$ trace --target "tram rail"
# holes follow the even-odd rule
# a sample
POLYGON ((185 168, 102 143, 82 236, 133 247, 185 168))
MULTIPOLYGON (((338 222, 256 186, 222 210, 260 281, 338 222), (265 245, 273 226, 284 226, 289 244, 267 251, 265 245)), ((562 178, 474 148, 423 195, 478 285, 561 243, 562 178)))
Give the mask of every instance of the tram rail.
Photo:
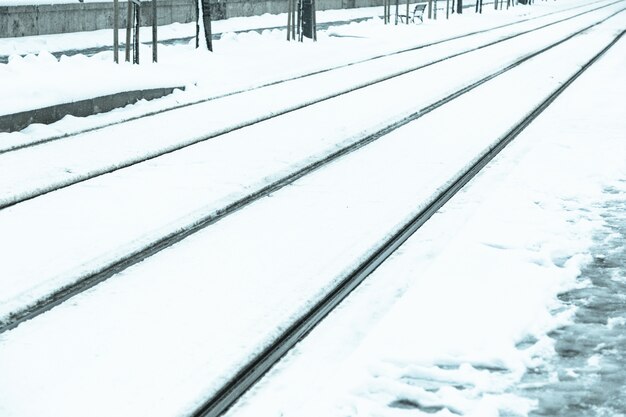
POLYGON ((210 398, 191 415, 194 417, 216 417, 221 415, 233 405, 274 365, 352 292, 362 282, 407 240, 416 231, 466 184, 543 112, 550 106, 552 102, 626 34, 624 29, 607 45, 526 116, 473 164, 465 170, 428 205, 378 248, 375 253, 364 261, 350 274, 287 329, 272 343, 245 365, 210 398))
MULTIPOLYGON (((12 314, 0 326, 0 333, 11 329, 23 322, 39 315, 59 304, 123 270, 164 249, 171 246, 198 231, 261 198, 328 164, 333 161, 356 150, 446 104, 492 79, 565 42, 600 24, 625 10, 621 9, 607 17, 583 28, 558 41, 520 58, 508 66, 490 74, 425 107, 405 118, 364 137, 357 141, 299 169, 266 186, 231 203, 219 210, 207 214, 202 218, 182 230, 163 236, 140 249, 104 266, 94 273, 85 276, 76 283, 63 287, 34 304, 12 314)), ((517 127, 512 130, 511 140, 560 94, 575 78, 572 78, 547 100, 545 105, 539 107, 531 118, 527 118, 517 127)), ((588 68, 596 60, 591 60, 584 68, 588 68)), ((584 71, 580 70, 578 76, 584 71)))
MULTIPOLYGON (((0 155, 11 152, 34 147, 58 140, 72 137, 113 126, 157 115, 191 106, 277 85, 292 81, 306 78, 336 70, 406 53, 489 32, 558 14, 565 13, 581 8, 589 7, 589 4, 583 4, 568 9, 551 12, 543 15, 530 17, 513 22, 467 33, 412 47, 377 55, 341 65, 314 71, 292 77, 261 84, 257 86, 237 90, 172 106, 111 122, 106 123, 72 132, 49 136, 27 143, 3 147, 0 143, 0 155)), ((487 47, 533 31, 542 29, 615 4, 620 2, 616 1, 560 20, 550 22, 545 25, 509 36, 483 46, 487 47)), ((463 54, 457 54, 442 58, 440 61, 433 62, 429 65, 435 64, 446 59, 452 58, 463 54)), ((465 53, 471 52, 481 48, 468 49, 465 53)), ((591 4, 604 3, 604 0, 600 0, 591 4)), ((415 67, 412 71, 418 70, 423 67, 415 67)), ((375 80, 370 85, 384 80, 375 80)), ((344 94, 354 90, 348 90, 339 94, 344 94)), ((212 135, 202 140, 212 139, 212 135)), ((0 208, 4 208, 1 201, 0 208)), ((393 76, 404 75, 402 73, 393 76)), ((310 105, 325 99, 321 99, 310 105)))

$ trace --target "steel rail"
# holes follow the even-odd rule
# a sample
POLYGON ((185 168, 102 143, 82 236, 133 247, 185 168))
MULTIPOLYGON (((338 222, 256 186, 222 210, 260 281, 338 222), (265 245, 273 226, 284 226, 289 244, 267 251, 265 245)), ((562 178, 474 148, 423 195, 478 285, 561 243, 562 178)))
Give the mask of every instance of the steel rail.
POLYGON ((0 321, 0 334, 14 328, 23 322, 42 314, 56 306, 107 279, 131 266, 136 264, 149 257, 241 209, 255 201, 284 187, 312 172, 358 149, 423 116, 482 85, 494 78, 507 72, 529 60, 561 44, 600 24, 625 10, 624 8, 599 21, 580 30, 552 44, 524 56, 508 66, 472 83, 400 120, 364 137, 357 141, 301 168, 262 188, 208 214, 176 232, 163 236, 142 248, 129 253, 115 261, 85 276, 76 282, 59 289, 29 306, 10 314, 4 321, 0 321))
POLYGON ((337 286, 244 367, 212 397, 193 413, 191 417, 218 417, 229 408, 258 380, 293 347, 304 337, 392 254, 435 213, 442 207, 497 155, 545 110, 555 99, 623 37, 626 31, 624 30, 555 91, 544 101, 536 107, 519 123, 511 129, 490 149, 443 191, 424 209, 381 245, 378 250, 341 281, 337 286))
MULTIPOLYGON (((513 22, 448 38, 433 42, 378 55, 337 66, 314 71, 284 79, 273 81, 249 88, 242 89, 161 109, 109 123, 103 124, 73 132, 48 137, 32 142, 14 146, 6 149, 0 149, 0 154, 16 151, 83 134, 132 121, 199 104, 272 86, 313 76, 332 71, 392 56, 414 51, 480 34, 486 33, 507 27, 511 27, 519 24, 557 14, 569 12, 578 9, 606 1, 600 0, 591 3, 528 18, 513 22)), ((552 24, 575 18, 588 13, 619 3, 619 0, 578 14, 534 29, 539 30, 552 24)), ((210 137, 201 139, 199 141, 210 139, 210 137)), ((530 31, 517 34, 522 35, 530 31)))
POLYGON ((9 197, 0 203, 0 210, 82 182, 160 157, 194 145, 265 121, 270 120, 337 97, 395 78, 402 76, 456 57, 468 54, 509 40, 528 33, 535 32, 565 21, 612 6, 623 1, 619 0, 606 5, 546 24, 537 28, 531 29, 489 42, 480 46, 446 56, 421 65, 383 76, 373 80, 319 97, 267 115, 216 131, 209 135, 198 138, 185 143, 176 144, 152 153, 117 163, 115 165, 93 170, 89 172, 61 182, 40 187, 18 196, 9 197))

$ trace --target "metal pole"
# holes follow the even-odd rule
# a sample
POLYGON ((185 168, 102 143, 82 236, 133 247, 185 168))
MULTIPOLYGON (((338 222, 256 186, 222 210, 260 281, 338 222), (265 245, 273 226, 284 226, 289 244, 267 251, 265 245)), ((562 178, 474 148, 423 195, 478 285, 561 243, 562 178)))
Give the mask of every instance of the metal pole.
POLYGON ((126 32, 125 55, 125 61, 130 63, 131 34, 133 17, 133 6, 131 0, 127 0, 127 9, 126 32))
POLYGON ((395 25, 399 24, 398 23, 399 9, 399 0, 395 0, 395 25))
POLYGON ((383 0, 383 21, 385 25, 386 23, 386 14, 387 10, 386 6, 387 0, 383 0))
POLYGON ((152 35, 153 58, 153 62, 157 63, 157 0, 152 0, 152 12, 153 16, 152 35))
POLYGON ((199 17, 200 13, 199 8, 199 1, 197 0, 193 0, 193 2, 195 9, 195 26, 196 30, 195 35, 195 42, 196 40, 195 47, 196 49, 199 48, 199 33, 200 35, 199 17))
POLYGON ((385 26, 387 23, 387 0, 383 0, 383 19, 385 26))
POLYGON ((429 20, 432 19, 432 10, 433 2, 432 0, 428 0, 428 18, 429 20))
POLYGON ((290 41, 291 35, 291 27, 292 21, 291 23, 292 11, 292 1, 290 0, 287 1, 288 5, 288 13, 287 11, 288 16, 287 29, 287 41, 290 41))
POLYGON ((296 0, 291 0, 292 2, 292 20, 291 18, 292 24, 291 30, 292 32, 292 36, 291 36, 293 40, 296 40, 296 16, 297 12, 296 9, 297 3, 296 5, 296 0))
POLYGON ((298 41, 302 41, 301 29, 302 9, 302 0, 297 0, 297 29, 298 41))
POLYGON ((140 5, 134 3, 135 26, 134 35, 134 55, 133 64, 140 64, 139 60, 140 32, 140 5))
POLYGON ((316 25, 316 4, 315 0, 312 0, 312 6, 311 4, 312 14, 313 40, 316 41, 317 41, 317 37, 316 30, 317 30, 316 25))
POLYGON ((115 63, 119 63, 119 5, 119 0, 114 0, 113 4, 114 8, 114 13, 113 19, 114 27, 113 29, 114 33, 113 32, 114 61, 115 63))
POLYGON ((407 0, 406 5, 406 23, 408 26, 409 22, 409 11, 410 13, 409 1, 411 0, 407 0))
POLYGON ((446 19, 449 19, 449 6, 450 0, 446 0, 446 19))
POLYGON ((207 45, 208 50, 212 52, 213 51, 212 42, 211 18, 210 9, 210 4, 209 0, 201 0, 202 4, 202 10, 203 22, 205 33, 205 37, 207 45))
POLYGON ((433 12, 433 17, 436 21, 437 17, 437 0, 433 0, 434 7, 433 12))

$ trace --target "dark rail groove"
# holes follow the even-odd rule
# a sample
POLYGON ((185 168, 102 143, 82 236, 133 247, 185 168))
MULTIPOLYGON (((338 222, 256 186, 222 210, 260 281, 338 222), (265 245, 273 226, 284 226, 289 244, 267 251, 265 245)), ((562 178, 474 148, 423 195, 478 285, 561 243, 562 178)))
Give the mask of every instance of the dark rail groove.
MULTIPOLYGON (((374 56, 334 67, 327 68, 284 79, 273 81, 249 88, 242 89, 166 108, 127 118, 122 120, 100 125, 74 132, 53 136, 29 143, 12 147, 4 150, 0 149, 0 154, 40 145, 61 139, 67 138, 144 118, 183 108, 215 100, 260 89, 321 74, 348 67, 384 58, 390 56, 402 54, 472 36, 497 30, 506 27, 511 27, 523 23, 560 13, 564 13, 598 3, 602 3, 602 0, 590 4, 580 5, 569 9, 552 12, 544 15, 527 18, 511 23, 505 24, 452 37, 433 42, 391 52, 374 56)), ((517 34, 517 36, 527 33, 533 30, 539 30, 545 27, 595 11, 605 7, 608 7, 619 2, 619 0, 611 3, 540 27, 517 34)), ((504 37, 503 41, 510 39, 504 37)), ((212 137, 201 139, 206 140, 212 137)), ((472 52, 471 49, 466 52, 472 52)))
POLYGON ((470 84, 416 112, 390 125, 364 137, 353 143, 301 168, 282 178, 258 190, 239 199, 220 209, 210 213, 184 228, 160 238, 143 248, 127 254, 123 257, 93 273, 84 277, 77 282, 64 287, 22 310, 12 313, 4 322, 0 322, 0 334, 13 328, 25 321, 40 315, 76 295, 106 280, 121 271, 181 241, 191 235, 220 220, 255 201, 292 183, 298 179, 374 141, 442 106, 498 76, 551 49, 600 24, 614 16, 626 10, 622 9, 605 18, 570 35, 552 44, 523 57, 506 67, 470 84))
POLYGON ((362 282, 375 270, 437 211, 460 190, 503 149, 513 140, 530 124, 567 88, 614 45, 626 32, 622 31, 619 35, 596 55, 506 134, 501 138, 499 142, 463 173, 425 208, 391 237, 373 254, 340 282, 335 288, 292 325, 269 346, 267 347, 243 368, 209 400, 201 407, 193 413, 192 417, 218 417, 230 407, 259 379, 293 347, 304 337, 362 282))
POLYGON ((225 128, 203 137, 192 140, 186 143, 173 145, 150 154, 127 160, 108 167, 93 171, 56 184, 52 184, 24 194, 20 196, 10 198, 0 203, 0 209, 4 209, 58 190, 104 175, 163 156, 211 139, 264 122, 343 95, 401 76, 440 63, 444 61, 489 47, 525 34, 541 30, 559 23, 620 3, 623 0, 618 0, 609 4, 566 18, 547 24, 537 28, 531 29, 489 42, 480 46, 446 56, 418 66, 381 77, 375 80, 370 81, 311 100, 296 105, 252 120, 245 121, 238 125, 225 128))

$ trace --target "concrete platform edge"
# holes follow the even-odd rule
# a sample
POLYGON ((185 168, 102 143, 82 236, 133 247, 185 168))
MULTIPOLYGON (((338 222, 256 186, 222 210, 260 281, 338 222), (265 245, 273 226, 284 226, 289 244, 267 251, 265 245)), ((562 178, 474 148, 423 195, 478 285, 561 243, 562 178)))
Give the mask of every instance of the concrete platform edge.
POLYGON ((68 115, 72 115, 78 117, 84 117, 99 113, 105 112, 131 104, 143 99, 148 100, 163 97, 170 94, 176 89, 184 90, 184 87, 167 87, 159 88, 138 90, 122 92, 68 103, 64 103, 42 108, 12 114, 0 115, 0 132, 9 132, 18 131, 34 123, 50 124, 59 120, 68 115))

